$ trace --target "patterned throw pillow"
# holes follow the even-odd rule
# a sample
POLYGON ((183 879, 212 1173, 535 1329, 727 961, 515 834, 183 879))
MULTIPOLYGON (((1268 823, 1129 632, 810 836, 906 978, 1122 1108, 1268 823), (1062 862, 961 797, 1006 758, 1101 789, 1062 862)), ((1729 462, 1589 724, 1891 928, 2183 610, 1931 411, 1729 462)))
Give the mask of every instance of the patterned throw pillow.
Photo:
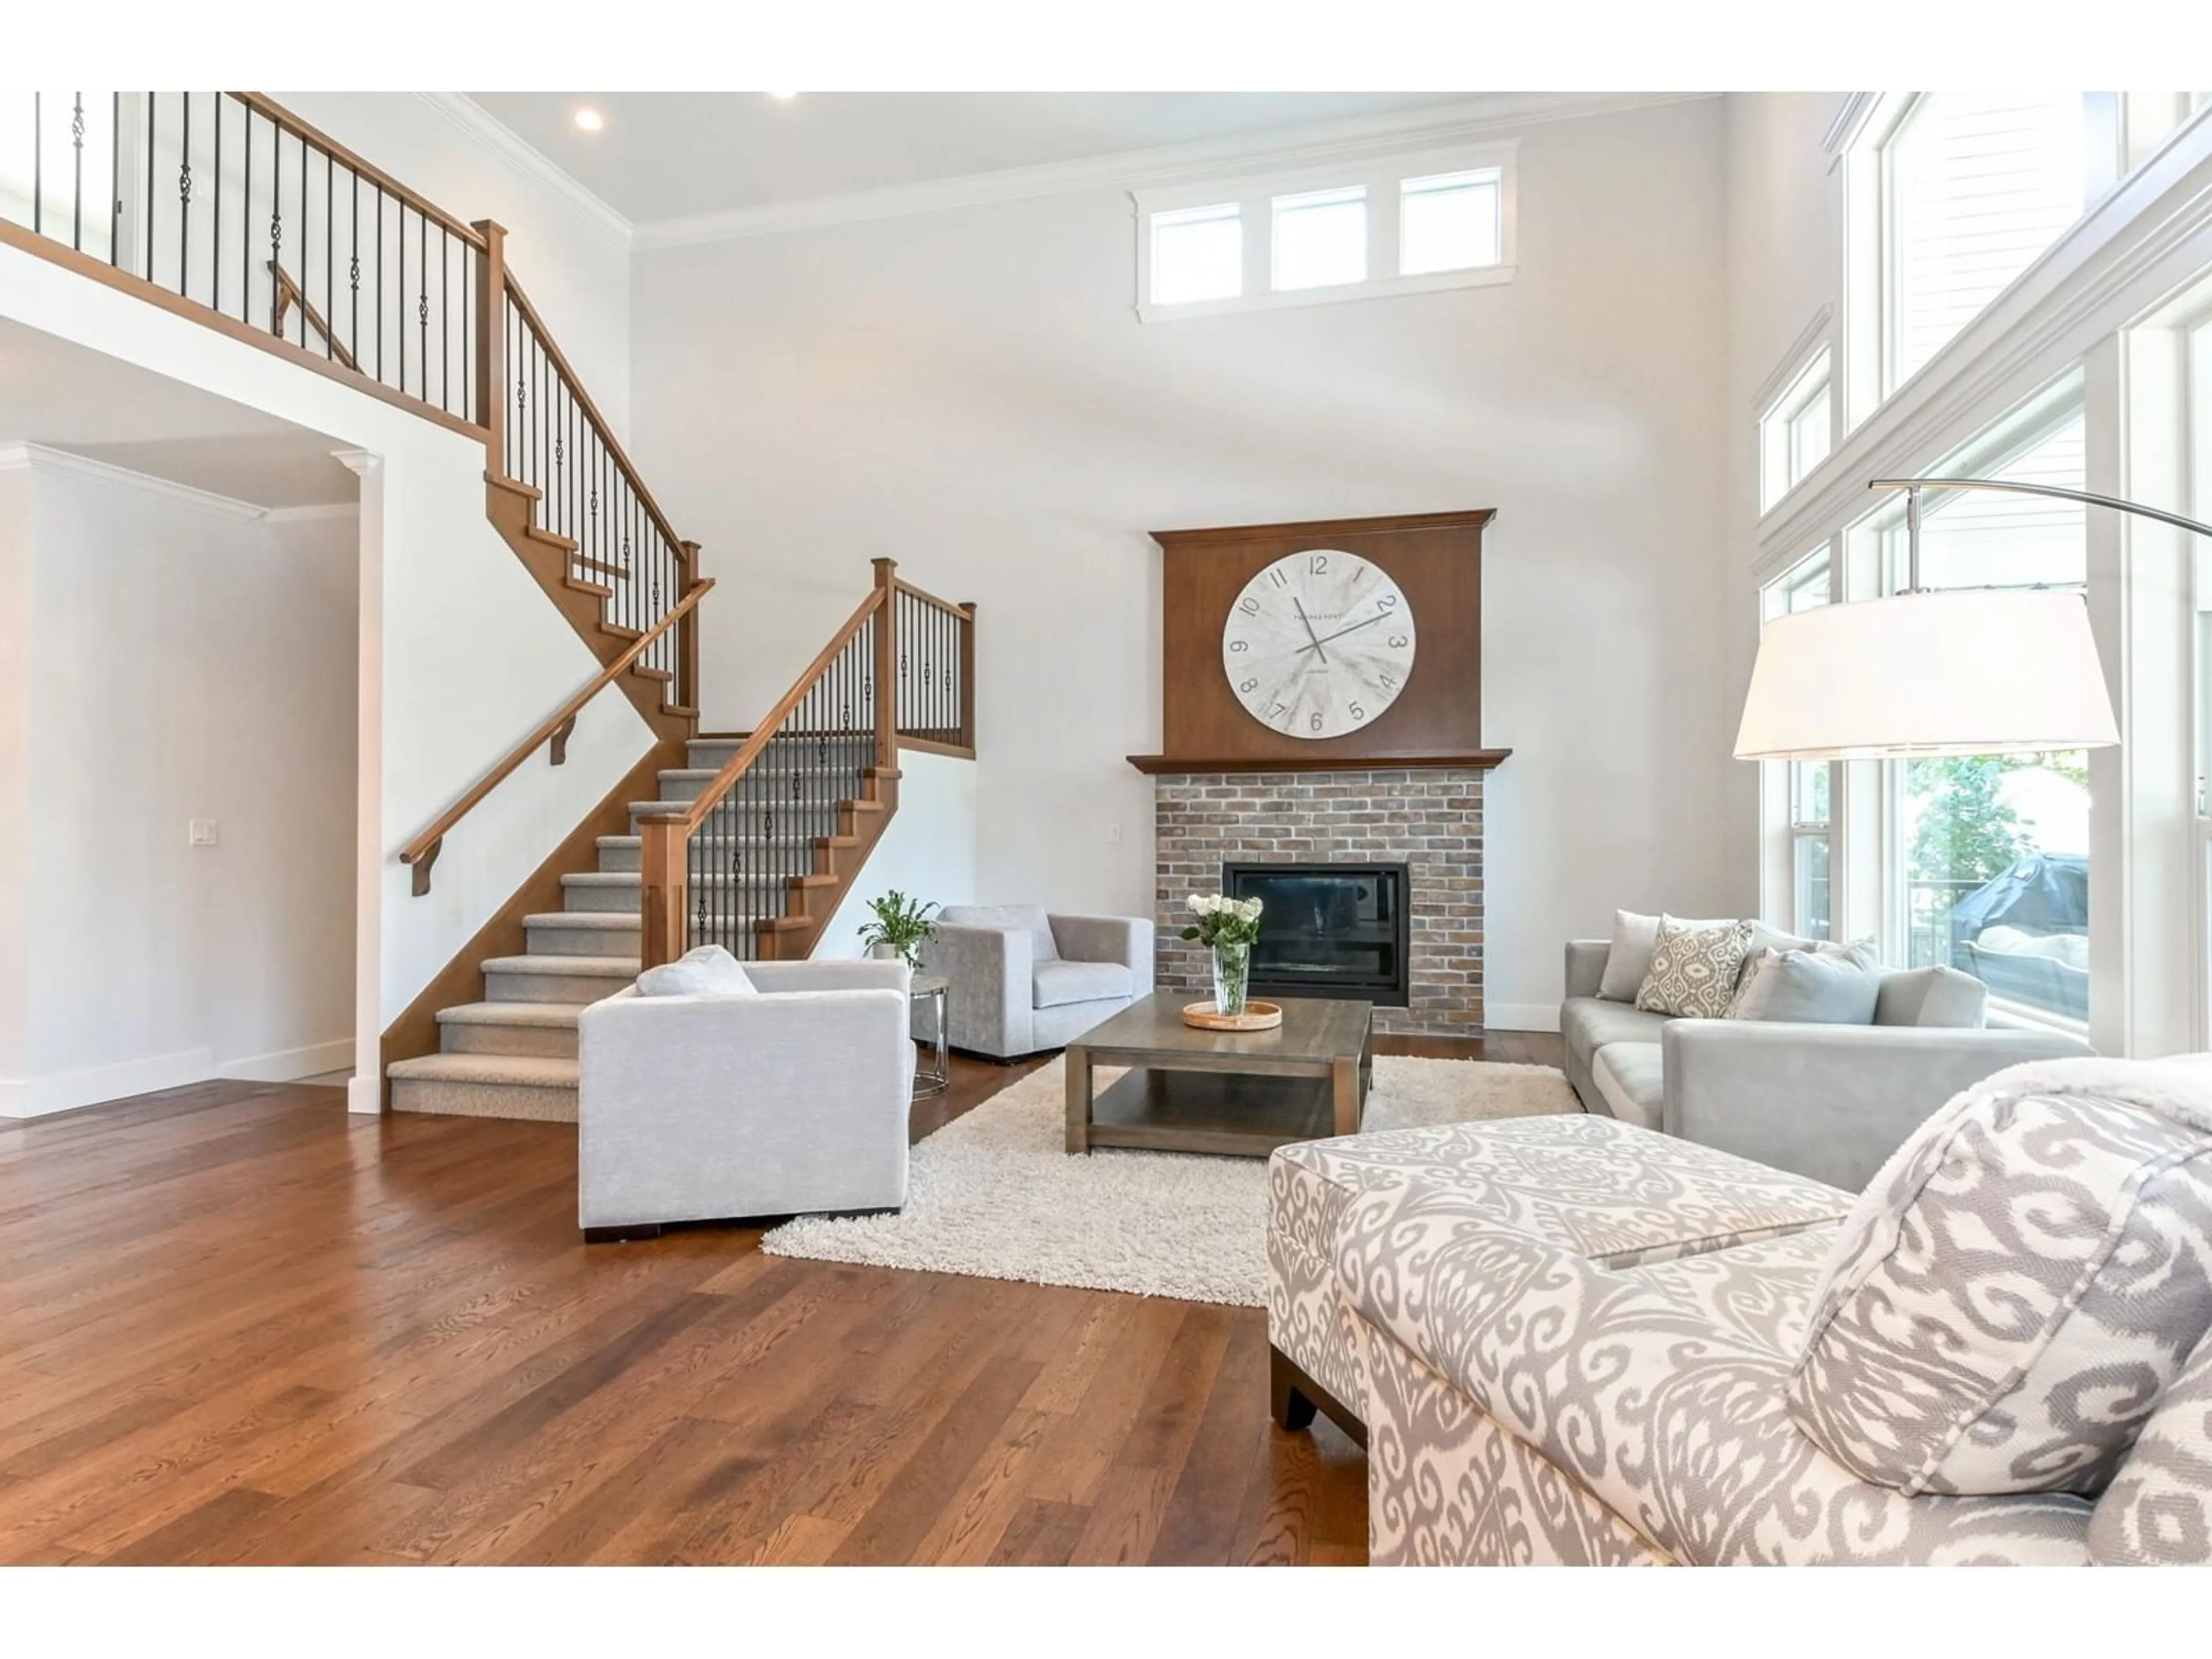
POLYGON ((1960 1095, 1911 1137, 1869 1185, 1838 1233, 1789 1387, 1790 1413, 1809 1437, 1858 1477, 1911 1495, 2100 1492, 2212 1324, 2212 1062, 2083 1059, 2016 1066, 1960 1095))
POLYGON ((1685 1017, 1719 1018, 1727 1015, 1755 926, 1747 920, 1708 926, 1662 915, 1649 969, 1636 994, 1635 1006, 1638 1010, 1685 1017))

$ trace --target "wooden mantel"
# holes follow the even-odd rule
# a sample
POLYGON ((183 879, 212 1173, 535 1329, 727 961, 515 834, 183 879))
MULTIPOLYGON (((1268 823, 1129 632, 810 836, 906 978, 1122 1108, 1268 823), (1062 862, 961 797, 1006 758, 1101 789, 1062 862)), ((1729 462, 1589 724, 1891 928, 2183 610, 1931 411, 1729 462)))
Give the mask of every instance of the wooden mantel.
POLYGON ((1488 769, 1505 760, 1509 750, 1486 747, 1481 726, 1480 569, 1483 533, 1495 513, 1477 507, 1456 512, 1153 532, 1162 553, 1161 754, 1129 756, 1129 763, 1147 775, 1350 771, 1409 768, 1488 769), (1224 667, 1224 628, 1247 586, 1276 562, 1300 555, 1327 559, 1346 555, 1365 562, 1395 583, 1419 632, 1419 653, 1395 700, 1359 728, 1323 737, 1273 728, 1244 708, 1224 667))
POLYGON ((1423 752, 1401 755, 1380 753, 1353 757, 1336 753, 1267 757, 1192 757, 1161 755, 1133 755, 1126 757, 1131 765, 1146 775, 1238 774, 1390 770, 1400 769, 1455 769, 1488 770, 1496 768, 1512 754, 1509 748, 1423 752))

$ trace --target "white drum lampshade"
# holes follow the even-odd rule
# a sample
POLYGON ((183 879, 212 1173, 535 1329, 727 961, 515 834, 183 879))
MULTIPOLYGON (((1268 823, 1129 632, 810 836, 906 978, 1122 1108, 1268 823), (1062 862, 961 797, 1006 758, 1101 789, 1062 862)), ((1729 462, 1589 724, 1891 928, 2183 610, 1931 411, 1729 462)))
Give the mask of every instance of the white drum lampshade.
POLYGON ((1909 756, 1983 755, 2112 746, 2120 739, 2083 600, 2078 593, 2027 590, 1963 590, 1923 592, 1821 607, 1776 618, 1763 631, 1735 750, 1738 759, 1844 759, 1909 756))

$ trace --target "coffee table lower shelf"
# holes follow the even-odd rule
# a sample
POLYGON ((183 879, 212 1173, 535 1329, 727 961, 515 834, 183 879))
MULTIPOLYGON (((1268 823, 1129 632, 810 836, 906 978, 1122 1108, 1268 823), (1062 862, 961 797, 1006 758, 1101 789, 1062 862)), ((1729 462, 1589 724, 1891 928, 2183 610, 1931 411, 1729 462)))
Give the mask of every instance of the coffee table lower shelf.
POLYGON ((1264 1158, 1277 1146, 1334 1135, 1333 1084, 1326 1078, 1250 1075, 1140 1066, 1132 1068, 1092 1098, 1086 1137, 1090 1148, 1115 1147, 1264 1158))

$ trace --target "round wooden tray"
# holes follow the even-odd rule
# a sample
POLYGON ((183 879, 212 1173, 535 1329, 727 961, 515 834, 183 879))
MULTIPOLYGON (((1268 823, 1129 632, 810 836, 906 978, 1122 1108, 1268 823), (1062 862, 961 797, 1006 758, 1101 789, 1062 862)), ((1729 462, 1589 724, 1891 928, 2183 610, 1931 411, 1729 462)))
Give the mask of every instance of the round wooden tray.
POLYGON ((1229 1031, 1254 1031, 1277 1028, 1283 1023, 1282 1006, 1255 999, 1248 1000, 1244 1015, 1233 1017, 1218 1014, 1215 1002, 1201 1001, 1185 1006, 1182 1012, 1182 1023, 1197 1029, 1229 1031))

